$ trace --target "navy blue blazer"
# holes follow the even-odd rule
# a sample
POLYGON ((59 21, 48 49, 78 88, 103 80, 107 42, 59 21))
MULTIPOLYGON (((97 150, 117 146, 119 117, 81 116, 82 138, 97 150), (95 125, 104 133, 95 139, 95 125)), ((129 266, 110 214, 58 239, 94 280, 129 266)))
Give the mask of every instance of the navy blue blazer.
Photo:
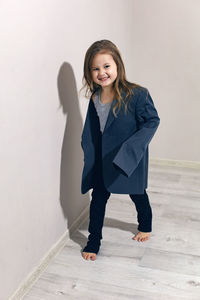
MULTIPOLYGON (((126 115, 123 106, 120 111, 116 110, 117 118, 113 114, 112 110, 118 99, 113 99, 111 106, 103 133, 101 133, 99 119, 92 98, 90 98, 88 108, 81 138, 81 144, 84 154, 84 165, 82 173, 81 189, 81 193, 84 194, 94 187, 94 171, 96 154, 99 149, 99 139, 101 134, 102 140, 102 165, 104 185, 109 192, 120 194, 142 194, 148 186, 148 167, 149 153, 148 146, 160 123, 160 119, 149 92, 147 88, 142 87, 134 88, 134 95, 132 95, 129 103, 130 107, 126 115)), ((126 96, 123 91, 122 97, 126 96)))

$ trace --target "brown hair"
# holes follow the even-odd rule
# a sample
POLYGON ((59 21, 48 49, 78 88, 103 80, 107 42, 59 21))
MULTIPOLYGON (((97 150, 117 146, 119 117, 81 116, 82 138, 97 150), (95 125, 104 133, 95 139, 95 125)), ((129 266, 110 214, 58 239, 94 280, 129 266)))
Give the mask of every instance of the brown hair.
POLYGON ((116 114, 115 112, 117 108, 120 109, 122 104, 122 102, 125 106, 125 112, 127 112, 127 108, 128 102, 123 102, 123 99, 121 95, 122 92, 125 92, 125 99, 129 100, 131 95, 133 95, 133 89, 141 86, 137 84, 129 82, 126 78, 124 63, 123 62, 119 51, 115 44, 108 40, 100 40, 93 43, 88 49, 85 55, 84 64, 84 73, 82 81, 83 85, 80 91, 86 87, 86 91, 85 96, 87 98, 92 96, 101 85, 96 84, 92 79, 91 72, 91 64, 95 55, 98 53, 104 54, 102 53, 111 54, 117 66, 117 77, 113 83, 113 86, 115 97, 117 100, 117 104, 113 108, 113 112, 116 118, 116 114))

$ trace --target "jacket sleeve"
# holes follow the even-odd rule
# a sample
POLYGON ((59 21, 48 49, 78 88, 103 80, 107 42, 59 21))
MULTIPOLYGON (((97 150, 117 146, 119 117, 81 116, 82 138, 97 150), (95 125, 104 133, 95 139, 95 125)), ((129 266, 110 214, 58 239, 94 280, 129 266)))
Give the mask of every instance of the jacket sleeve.
POLYGON ((113 163, 123 170, 129 178, 138 165, 144 154, 147 148, 147 147, 155 133, 160 123, 160 119, 149 92, 146 88, 144 93, 143 91, 138 97, 135 108, 136 118, 139 126, 137 131, 126 140, 124 141, 119 150, 114 158, 113 163))

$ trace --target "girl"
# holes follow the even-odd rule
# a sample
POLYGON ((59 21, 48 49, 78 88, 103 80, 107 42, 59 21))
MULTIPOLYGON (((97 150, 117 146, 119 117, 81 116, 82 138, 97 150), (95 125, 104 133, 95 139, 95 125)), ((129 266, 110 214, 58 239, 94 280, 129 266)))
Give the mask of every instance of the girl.
POLYGON ((92 188, 92 198, 90 204, 89 233, 87 244, 82 251, 83 258, 87 260, 95 260, 101 244, 103 224, 104 220, 106 203, 112 193, 124 194, 128 194, 136 207, 138 224, 138 232, 132 239, 139 241, 147 241, 152 230, 152 212, 148 196, 146 191, 148 178, 148 146, 160 123, 160 119, 149 92, 147 89, 137 84, 129 82, 126 78, 124 65, 119 51, 115 44, 108 40, 101 40, 93 43, 86 52, 84 63, 84 74, 83 79, 85 83, 83 87, 87 87, 86 97, 88 96, 87 92, 91 93, 90 101, 88 107, 86 118, 82 134, 81 144, 84 154, 84 165, 82 177, 81 193, 85 193, 92 188))

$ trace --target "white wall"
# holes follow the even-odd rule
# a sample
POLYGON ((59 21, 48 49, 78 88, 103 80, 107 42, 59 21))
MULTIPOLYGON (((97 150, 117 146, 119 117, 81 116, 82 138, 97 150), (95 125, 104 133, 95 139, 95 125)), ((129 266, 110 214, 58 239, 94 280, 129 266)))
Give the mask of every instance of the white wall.
POLYGON ((161 124, 150 146, 151 157, 199 161, 199 125, 198 121, 200 88, 199 81, 199 62, 200 38, 198 34, 200 5, 198 1, 175 0, 167 1, 121 0, 84 1, 22 0, 20 1, 1 1, 0 20, 1 39, 0 74, 1 84, 0 95, 1 107, 0 111, 1 145, 0 151, 1 181, 0 238, 1 242, 0 265, 0 280, 1 284, 0 299, 5 299, 12 294, 26 276, 80 214, 89 202, 89 195, 81 195, 80 188, 83 157, 80 145, 80 139, 88 101, 78 96, 78 90, 82 87, 83 63, 85 52, 94 41, 106 38, 112 40, 119 48, 125 63, 127 78, 148 88, 153 98, 161 119, 161 124))
POLYGON ((127 70, 130 78, 143 83, 149 88, 160 114, 161 122, 155 138, 152 142, 150 153, 154 157, 179 160, 200 161, 200 127, 199 123, 200 99, 200 86, 199 82, 200 74, 200 61, 199 57, 200 49, 200 37, 199 33, 200 25, 200 1, 196 0, 187 1, 187 0, 165 0, 137 1, 132 1, 133 8, 126 17, 130 21, 129 30, 127 29, 126 41, 131 42, 131 47, 126 46, 122 49, 126 56, 126 60, 127 70))

